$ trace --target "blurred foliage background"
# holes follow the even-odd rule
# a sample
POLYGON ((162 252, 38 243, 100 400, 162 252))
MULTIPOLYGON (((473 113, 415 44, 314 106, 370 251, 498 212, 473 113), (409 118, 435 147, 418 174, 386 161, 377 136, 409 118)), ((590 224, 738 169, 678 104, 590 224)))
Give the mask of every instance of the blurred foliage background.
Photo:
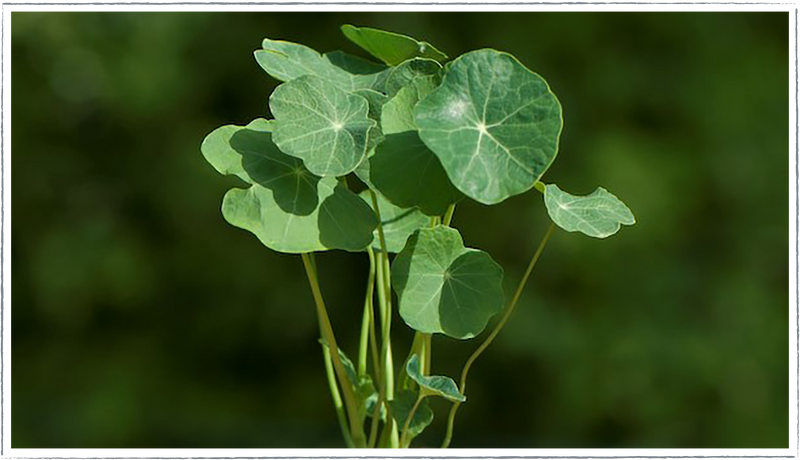
MULTIPOLYGON (((574 193, 588 193, 600 184, 625 200, 639 221, 605 242, 559 231, 551 241, 511 322, 472 370, 468 403, 459 413, 453 447, 788 447, 788 15, 784 13, 12 13, 12 126, 12 447, 321 447, 342 445, 324 374, 312 300, 299 257, 269 252, 252 235, 225 224, 218 209, 224 192, 238 181, 217 175, 198 151, 203 137, 218 126, 267 115, 267 97, 277 83, 260 70, 251 55, 263 37, 293 40, 323 51, 338 49, 364 55, 338 32, 343 22, 385 28, 429 40, 452 56, 486 46, 510 52, 547 79, 566 110, 561 153, 545 178, 574 193)), ((541 197, 531 191, 492 208, 468 202, 458 206, 454 221, 469 245, 487 250, 505 267, 508 292, 514 288, 548 222, 541 197)), ((366 255, 337 252, 318 256, 323 287, 340 342, 354 357, 367 264, 366 255)), ((478 342, 435 338, 433 372, 455 376, 478 342)), ((435 402, 436 420, 417 444, 435 447, 442 441, 447 404, 435 402)), ((397 316, 395 355, 404 357, 411 335, 397 316)))

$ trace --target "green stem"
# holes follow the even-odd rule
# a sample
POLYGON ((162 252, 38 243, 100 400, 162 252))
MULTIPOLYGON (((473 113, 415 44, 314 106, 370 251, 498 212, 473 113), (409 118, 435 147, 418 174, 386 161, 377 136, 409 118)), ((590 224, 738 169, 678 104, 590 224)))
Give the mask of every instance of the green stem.
POLYGON ((443 221, 443 225, 449 227, 451 224, 456 205, 453 202, 448 208, 444 216, 443 221))
POLYGON ((361 377, 367 374, 367 359, 370 336, 370 326, 372 311, 374 307, 373 302, 375 278, 375 265, 374 256, 370 249, 369 254, 370 266, 365 300, 364 305, 364 310, 362 318, 362 325, 360 339, 358 361, 358 373, 361 377))
POLYGON ((348 381, 344 368, 339 356, 339 350, 337 344, 320 289, 314 262, 308 253, 301 254, 314 298, 322 336, 328 345, 335 372, 344 397, 344 401, 350 423, 350 428, 353 444, 357 447, 366 447, 366 437, 364 433, 362 424, 359 419, 356 401, 352 388, 348 381))
POLYGON ((432 344, 432 334, 423 334, 425 356, 424 363, 422 367, 423 371, 423 375, 430 375, 431 364, 432 344))
POLYGON ((415 414, 421 403, 424 398, 422 391, 420 391, 420 394, 408 414, 403 427, 402 431, 402 435, 400 439, 400 445, 404 448, 408 447, 407 440, 410 424, 415 414))
POLYGON ((345 412, 340 393, 337 386, 335 374, 330 353, 328 347, 323 346, 323 354, 327 377, 330 390, 333 400, 337 415, 337 417, 346 445, 350 448, 354 447, 347 423, 345 412))
MULTIPOLYGON (((490 334, 485 340, 468 359, 462 372, 460 386, 461 393, 465 395, 467 375, 472 365, 481 354, 492 342, 502 329, 507 322, 520 298, 526 284, 532 272, 546 245, 555 229, 555 225, 551 223, 545 235, 541 241, 528 266, 521 280, 509 305, 506 309, 502 317, 490 334)), ((455 415, 461 403, 456 402, 453 405, 449 414, 446 436, 441 448, 447 448, 451 442, 455 415)))
POLYGON ((544 195, 546 188, 545 184, 539 181, 537 181, 534 185, 535 189, 544 195))

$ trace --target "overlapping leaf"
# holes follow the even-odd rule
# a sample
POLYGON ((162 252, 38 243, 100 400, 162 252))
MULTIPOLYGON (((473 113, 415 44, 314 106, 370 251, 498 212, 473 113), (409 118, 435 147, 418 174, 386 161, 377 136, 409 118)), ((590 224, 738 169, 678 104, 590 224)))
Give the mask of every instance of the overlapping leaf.
POLYGON ((442 333, 457 339, 466 339, 478 335, 485 327, 490 317, 502 310, 504 300, 502 287, 503 269, 485 252, 464 247, 459 231, 445 226, 438 226, 431 229, 418 229, 408 240, 405 247, 396 257, 392 265, 392 275, 393 285, 399 299, 399 311, 402 318, 411 328, 424 333, 442 333))
MULTIPOLYGON (((396 395, 394 400, 390 402, 393 416, 400 428, 404 427, 409 414, 411 410, 416 402, 418 396, 416 391, 406 390, 402 390, 396 395)), ((406 434, 407 442, 409 443, 433 422, 434 414, 426 400, 423 400, 418 407, 410 423, 406 434)))
POLYGON ((344 35, 350 40, 368 52, 375 57, 388 64, 394 66, 414 57, 423 57, 443 61, 447 59, 446 55, 428 43, 419 41, 411 37, 395 33, 372 28, 343 25, 341 29, 344 35))
MULTIPOLYGON (((401 208, 394 205, 379 193, 376 193, 385 242, 389 253, 396 253, 401 251, 405 245, 408 238, 414 231, 430 223, 430 218, 414 208, 401 208)), ((381 251, 381 247, 377 229, 374 231, 374 239, 372 245, 373 250, 381 251)), ((373 205, 369 190, 365 190, 359 194, 363 200, 372 207, 373 205)))
POLYGON ((361 251, 372 242, 372 233, 378 224, 374 213, 359 197, 339 184, 335 178, 321 178, 310 173, 299 159, 283 154, 272 141, 271 124, 264 120, 257 120, 246 126, 224 126, 212 132, 204 140, 201 149, 204 156, 220 173, 235 175, 252 185, 247 189, 232 189, 226 193, 222 207, 223 216, 231 224, 254 233, 264 245, 279 252, 298 253, 338 249, 361 251))
POLYGON ((322 54, 306 46, 284 41, 264 39, 262 45, 263 49, 255 51, 255 57, 259 65, 271 76, 281 81, 289 81, 305 75, 311 75, 319 77, 328 81, 345 91, 352 92, 363 89, 383 91, 385 81, 388 75, 388 68, 383 65, 370 62, 339 51, 322 54))
POLYGON ((442 376, 428 376, 422 375, 418 356, 415 354, 408 361, 406 368, 408 375, 421 387, 422 395, 435 395, 443 397, 451 401, 458 402, 465 402, 466 398, 459 390, 457 384, 451 378, 442 376))
POLYGON ((551 164, 556 155, 562 124, 560 104, 543 79, 523 66, 512 55, 492 50, 486 49, 467 53, 456 59, 448 69, 441 85, 415 106, 415 120, 422 140, 437 155, 453 184, 466 195, 484 204, 495 204, 509 197, 529 190, 551 164))
POLYGON ((369 104, 365 98, 356 94, 348 93, 320 78, 306 75, 282 84, 275 89, 270 98, 270 108, 275 117, 274 126, 274 143, 286 154, 302 159, 307 169, 318 176, 341 176, 353 171, 366 155, 369 131, 376 126, 376 122, 369 118, 369 104))
POLYGON ((545 202, 548 213, 555 224, 569 232, 580 232, 586 235, 597 238, 605 238, 616 233, 622 225, 635 225, 635 217, 628 207, 615 196, 600 186, 588 196, 575 196, 563 191, 554 184, 548 184, 545 189, 545 202))

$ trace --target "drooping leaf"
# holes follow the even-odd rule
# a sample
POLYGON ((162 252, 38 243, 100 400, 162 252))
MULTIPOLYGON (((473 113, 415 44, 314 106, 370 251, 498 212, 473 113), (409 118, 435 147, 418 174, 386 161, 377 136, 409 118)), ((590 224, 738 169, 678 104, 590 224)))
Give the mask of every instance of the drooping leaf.
POLYGON ((484 204, 496 204, 509 197, 529 190, 547 169, 556 156, 562 124, 561 106, 543 78, 526 68, 511 55, 493 50, 486 49, 467 53, 455 60, 446 73, 441 85, 415 106, 415 120, 422 140, 439 158, 453 184, 466 195, 484 204))
POLYGON ((426 394, 441 396, 451 401, 458 402, 465 402, 466 398, 459 390, 457 384, 451 378, 442 376, 426 376, 422 375, 418 356, 415 354, 409 360, 406 367, 406 371, 411 378, 418 383, 424 396, 426 394))
POLYGON ((476 336, 485 328, 489 318, 502 309, 504 300, 502 286, 503 270, 487 253, 476 249, 465 248, 459 232, 453 228, 438 226, 431 229, 423 227, 410 236, 404 248, 395 258, 392 265, 392 282, 399 299, 399 311, 402 318, 411 328, 424 333, 442 333, 457 339, 466 339, 476 336))
POLYGON ((378 145, 373 156, 369 157, 369 179, 373 186, 395 205, 404 208, 417 207, 426 215, 435 216, 444 214, 450 204, 458 202, 463 196, 450 182, 437 157, 424 145, 415 131, 386 135, 382 143, 378 145))
MULTIPOLYGON (((388 253, 396 253, 402 250, 405 245, 408 238, 414 231, 430 223, 430 218, 419 211, 415 208, 401 208, 394 205, 379 193, 376 193, 383 231, 388 253)), ((372 248, 377 251, 381 251, 381 247, 377 228, 374 232, 374 239, 372 244, 372 248)), ((372 201, 369 190, 365 190, 359 194, 363 200, 372 207, 372 201)))
POLYGON ((275 89, 270 98, 270 109, 275 116, 274 127, 274 143, 286 154, 302 159, 307 169, 318 176, 341 176, 353 171, 366 155, 368 133, 377 123, 369 118, 369 104, 364 97, 344 91, 320 78, 306 75, 282 84, 275 89))
POLYGON ((620 228, 621 224, 628 225, 635 225, 635 217, 628 207, 615 196, 600 186, 588 196, 575 196, 563 191, 554 184, 548 184, 545 189, 545 202, 548 213, 555 224, 569 232, 580 232, 586 235, 597 238, 605 238, 616 233, 620 228))
MULTIPOLYGON (((375 407, 370 405, 370 400, 376 401, 377 392, 371 377, 368 375, 358 375, 352 362, 340 348, 338 348, 338 354, 354 395, 356 396, 357 409, 361 420, 363 421, 367 415, 371 415, 371 409, 375 407)), ((327 343, 324 339, 319 339, 325 353, 331 353, 327 343)))
MULTIPOLYGON (((380 124, 383 107, 388 98, 382 93, 371 90, 359 90, 354 93, 363 97, 368 101, 368 117, 376 122, 375 126, 368 131, 367 153, 384 140, 382 129, 380 124)), ((365 162, 364 158, 361 163, 365 162)))
POLYGON ((201 147, 202 154, 220 173, 236 175, 252 186, 247 189, 230 189, 223 200, 222 214, 229 223, 254 233, 264 245, 279 252, 298 253, 336 249, 360 251, 370 244, 377 221, 373 212, 357 195, 338 184, 335 178, 321 178, 310 173, 299 159, 283 154, 271 140, 270 124, 264 120, 257 120, 246 126, 222 126, 207 136, 201 147))
POLYGON ((446 55, 428 43, 418 41, 413 38, 404 35, 372 28, 343 25, 341 29, 344 35, 353 42, 375 57, 388 64, 394 66, 414 57, 423 57, 443 61, 447 59, 446 55))
POLYGON ((385 81, 388 75, 388 68, 384 65, 373 63, 339 51, 327 53, 323 55, 306 46, 284 41, 264 39, 262 45, 263 49, 257 50, 254 54, 259 65, 271 76, 281 81, 289 81, 305 75, 311 75, 319 77, 328 81, 345 91, 351 92, 362 89, 369 89, 383 92, 385 81))
MULTIPOLYGON (((404 390, 396 394, 394 400, 390 402, 392 414, 400 429, 403 428, 410 412, 416 402, 418 396, 416 391, 404 390)), ((420 434, 433 421, 434 415, 426 400, 423 400, 418 407, 410 423, 406 434, 408 442, 420 434)))

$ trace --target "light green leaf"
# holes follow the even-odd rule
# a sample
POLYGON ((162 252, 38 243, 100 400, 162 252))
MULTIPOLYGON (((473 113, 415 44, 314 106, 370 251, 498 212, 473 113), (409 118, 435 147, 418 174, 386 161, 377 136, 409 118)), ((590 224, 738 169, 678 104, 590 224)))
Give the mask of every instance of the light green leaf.
MULTIPOLYGON (((416 391, 404 390, 395 395, 395 399, 390 402, 393 416, 400 428, 404 427, 407 418, 416 401, 418 396, 416 391)), ((423 400, 418 407, 409 425, 407 433, 407 439, 409 443, 414 438, 420 434, 433 421, 434 415, 426 400, 423 400)))
POLYGON ((407 36, 382 30, 364 27, 357 27, 350 25, 343 25, 341 29, 344 35, 350 40, 380 60, 392 66, 397 65, 408 59, 416 57, 423 57, 443 61, 447 59, 446 55, 428 43, 419 41, 407 36))
POLYGON ((425 95, 429 93, 438 86, 441 82, 443 74, 443 67, 437 62, 431 59, 415 58, 406 61, 396 67, 390 69, 385 85, 385 91, 388 97, 393 97, 402 87, 414 86, 420 89, 425 95))
MULTIPOLYGON (((401 208, 394 205, 379 193, 376 193, 387 250, 390 253, 396 253, 402 250, 405 245, 408 238, 414 231, 430 223, 430 218, 414 208, 401 208)), ((368 204, 372 207, 372 201, 369 190, 365 190, 360 193, 360 197, 368 204)), ((374 239, 372 245, 374 250, 380 251, 381 247, 377 229, 374 232, 374 239)))
POLYGON ((445 226, 438 226, 431 229, 420 229, 410 236, 405 247, 395 258, 392 265, 392 282, 399 299, 399 311, 402 318, 411 328, 424 333, 442 333, 457 339, 466 339, 476 336, 485 328, 489 318, 502 309, 504 300, 502 287, 503 269, 485 252, 464 247, 459 231, 445 226))
POLYGON ((378 145, 373 156, 369 157, 369 180, 374 188, 378 190, 392 203, 402 208, 418 207, 425 215, 436 216, 444 214, 448 206, 459 201, 463 196, 450 182, 437 157, 424 145, 415 131, 406 132, 386 135, 382 143, 378 145))
POLYGON ((509 197, 529 190, 548 168, 556 156, 562 124, 561 106, 543 78, 526 68, 511 55, 493 50, 486 49, 467 53, 455 60, 447 72, 441 85, 415 106, 415 120, 422 140, 438 157, 454 185, 466 195, 484 204, 496 204, 509 197))
MULTIPOLYGON (((383 133, 380 124, 383 107, 388 98, 382 93, 371 90, 358 90, 353 93, 365 98, 368 103, 368 117, 376 122, 376 125, 368 131, 367 149, 368 153, 384 139, 383 133)), ((363 159, 361 163, 365 163, 363 159)))
POLYGON ((383 92, 385 81, 388 75, 388 68, 384 65, 373 63, 339 51, 328 53, 323 55, 312 49, 302 45, 284 41, 264 39, 262 45, 263 49, 255 51, 255 57, 260 66, 270 75, 281 81, 289 81, 305 75, 313 75, 327 80, 341 89, 350 92, 362 89, 370 89, 383 92))
POLYGON ((270 124, 264 120, 257 120, 246 126, 222 126, 207 136, 200 148, 204 156, 220 173, 236 175, 252 186, 247 189, 232 189, 225 195, 222 208, 223 217, 232 225, 253 232, 265 246, 280 252, 298 253, 336 249, 342 249, 355 252, 362 250, 372 242, 372 233, 378 222, 371 209, 355 194, 338 184, 335 178, 321 178, 310 173, 299 159, 283 154, 271 141, 270 124))
POLYGON ((346 92, 320 78, 307 75, 282 84, 275 89, 270 98, 270 109, 275 116, 274 127, 274 142, 284 153, 302 159, 307 169, 318 176, 341 176, 353 171, 366 155, 368 132, 377 125, 368 117, 369 107, 367 100, 361 96, 346 92))
POLYGON ((423 395, 434 395, 441 396, 451 401, 458 402, 465 402, 466 398, 459 390, 457 384, 451 378, 442 376, 425 376, 421 373, 418 355, 414 354, 408 361, 406 368, 408 374, 421 388, 423 395))
POLYGON ((620 224, 629 225, 635 224, 635 217, 628 207, 615 196, 600 186, 588 196, 575 196, 561 190, 554 184, 548 184, 545 189, 545 203, 549 216, 560 227, 569 232, 580 232, 595 238, 605 238, 616 233, 620 228, 620 224))

